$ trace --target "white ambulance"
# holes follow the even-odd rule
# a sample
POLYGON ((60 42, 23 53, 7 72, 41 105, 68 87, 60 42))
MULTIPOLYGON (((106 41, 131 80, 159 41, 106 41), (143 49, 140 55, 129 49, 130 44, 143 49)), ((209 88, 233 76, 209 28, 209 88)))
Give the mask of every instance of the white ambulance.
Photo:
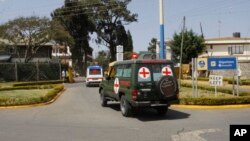
POLYGON ((99 86, 99 84, 103 79, 103 70, 101 66, 97 65, 92 65, 94 66, 90 66, 87 68, 86 75, 86 85, 87 87, 91 85, 95 85, 99 86))

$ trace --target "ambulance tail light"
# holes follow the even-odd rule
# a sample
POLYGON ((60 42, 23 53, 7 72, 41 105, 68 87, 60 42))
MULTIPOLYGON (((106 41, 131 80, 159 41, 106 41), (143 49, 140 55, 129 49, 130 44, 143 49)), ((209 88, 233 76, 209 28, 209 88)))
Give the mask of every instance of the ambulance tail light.
POLYGON ((132 98, 133 100, 137 100, 138 94, 139 96, 139 91, 136 89, 135 88, 132 92, 132 98))

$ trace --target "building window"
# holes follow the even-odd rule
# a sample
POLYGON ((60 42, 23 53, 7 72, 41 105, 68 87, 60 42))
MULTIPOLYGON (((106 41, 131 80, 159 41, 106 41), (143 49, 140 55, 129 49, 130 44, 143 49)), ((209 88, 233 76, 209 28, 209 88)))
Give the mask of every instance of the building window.
POLYGON ((233 45, 228 47, 228 51, 229 55, 240 54, 244 54, 244 46, 242 45, 233 45))

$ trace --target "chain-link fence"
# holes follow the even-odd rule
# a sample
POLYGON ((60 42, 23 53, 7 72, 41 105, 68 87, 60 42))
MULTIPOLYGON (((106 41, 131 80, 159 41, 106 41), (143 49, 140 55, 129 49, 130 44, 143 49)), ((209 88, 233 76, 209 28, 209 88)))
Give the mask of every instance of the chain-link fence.
POLYGON ((33 81, 52 80, 59 80, 61 77, 61 65, 58 63, 42 63, 39 62, 35 63, 0 63, 0 81, 10 82, 13 81, 33 81))

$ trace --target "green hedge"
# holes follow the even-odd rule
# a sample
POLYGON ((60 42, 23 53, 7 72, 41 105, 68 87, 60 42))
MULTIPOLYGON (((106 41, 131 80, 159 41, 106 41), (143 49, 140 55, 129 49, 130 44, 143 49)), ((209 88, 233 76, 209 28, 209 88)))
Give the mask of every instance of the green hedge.
MULTIPOLYGON (((243 85, 250 85, 250 80, 240 80, 240 84, 243 85)), ((229 80, 228 83, 229 84, 233 84, 233 80, 229 80)), ((234 83, 237 84, 237 80, 236 79, 234 83)))
POLYGON ((61 84, 54 87, 54 88, 47 93, 45 97, 45 101, 43 102, 46 102, 52 100, 58 93, 64 89, 64 85, 61 84))
MULTIPOLYGON (((246 80, 241 80, 241 85, 250 85, 250 80, 248 79, 244 79, 246 80)), ((227 77, 222 79, 224 80, 222 81, 227 81, 229 85, 230 84, 233 84, 233 78, 229 78, 227 77)), ((203 81, 209 81, 209 78, 205 77, 198 77, 198 79, 196 80, 203 81)), ((186 78, 186 80, 190 80, 193 78, 186 78)), ((237 80, 235 80, 235 85, 237 82, 237 80)))
POLYGON ((180 98, 180 104, 189 105, 224 105, 241 104, 250 104, 250 96, 246 96, 242 97, 220 97, 214 98, 216 97, 210 98, 203 98, 205 97, 197 98, 190 98, 192 97, 186 98, 188 97, 184 98, 180 98))
POLYGON ((58 93, 64 89, 64 85, 62 84, 58 84, 60 85, 57 85, 44 96, 43 97, 31 98, 11 98, 3 97, 5 98, 0 98, 0 106, 10 106, 27 105, 36 104, 40 103, 44 103, 52 100, 58 93))
POLYGON ((63 80, 54 80, 50 81, 40 81, 28 82, 24 82, 13 84, 13 87, 24 86, 39 85, 54 84, 58 84, 63 83, 63 80))
POLYGON ((0 88, 0 91, 17 90, 22 90, 37 89, 50 89, 54 87, 53 85, 35 85, 33 86, 25 86, 11 87, 0 88))
MULTIPOLYGON (((220 92, 229 94, 233 94, 233 91, 230 89, 219 87, 217 87, 217 91, 220 92)), ((198 85, 198 88, 203 90, 214 91, 215 88, 211 86, 198 85)), ((192 88, 192 84, 187 83, 183 83, 182 81, 181 86, 186 87, 192 88)), ((250 96, 250 92, 239 92, 239 95, 242 96, 250 96)))
MULTIPOLYGON (((237 97, 210 97, 212 98, 204 97, 195 98, 191 97, 186 97, 180 98, 180 104, 189 105, 223 105, 240 104, 250 104, 250 92, 240 92, 239 95, 241 96, 237 97)), ((233 94, 233 91, 230 89, 229 89, 218 87, 217 90, 219 92, 230 94, 233 94)), ((201 89, 210 91, 214 91, 214 87, 210 86, 198 85, 198 88, 201 89)), ((182 82, 181 85, 184 87, 192 87, 192 84, 182 82)))
MULTIPOLYGON (((197 80, 202 81, 209 81, 209 78, 207 77, 198 77, 197 80)), ((234 78, 229 78, 225 77, 227 78, 223 78, 223 81, 232 81, 233 79, 234 78)), ((191 77, 189 78, 187 78, 187 80, 191 80, 193 78, 191 77)))

